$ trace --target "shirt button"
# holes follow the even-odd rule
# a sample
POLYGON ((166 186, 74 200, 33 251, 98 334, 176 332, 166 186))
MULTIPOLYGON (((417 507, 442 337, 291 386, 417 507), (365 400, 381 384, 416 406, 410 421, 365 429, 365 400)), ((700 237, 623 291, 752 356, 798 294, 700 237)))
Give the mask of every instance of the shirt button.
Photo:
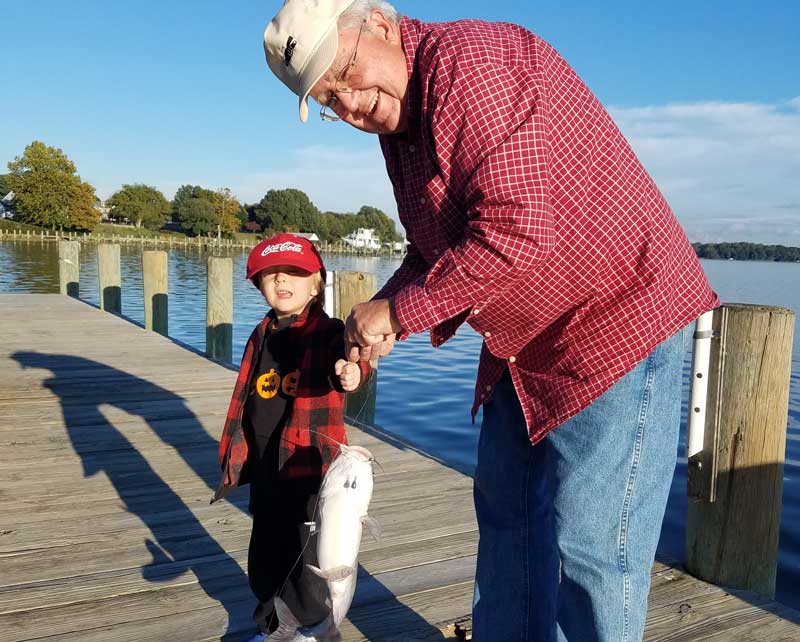
POLYGON ((486 384, 485 389, 487 392, 491 391, 492 388, 491 385, 487 385, 486 384))
POLYGON ((511 363, 515 363, 517 359, 515 356, 510 356, 508 359, 509 362, 511 363))
POLYGON ((477 315, 480 311, 479 309, 475 308, 472 312, 473 315, 477 315))
POLYGON ((408 148, 410 152, 415 152, 415 145, 411 144, 408 148))
POLYGON ((490 331, 487 331, 483 333, 486 338, 490 338, 491 337, 491 333, 490 331))
POLYGON ((426 198, 424 197, 420 197, 419 201, 421 204, 425 204, 426 202, 426 198))

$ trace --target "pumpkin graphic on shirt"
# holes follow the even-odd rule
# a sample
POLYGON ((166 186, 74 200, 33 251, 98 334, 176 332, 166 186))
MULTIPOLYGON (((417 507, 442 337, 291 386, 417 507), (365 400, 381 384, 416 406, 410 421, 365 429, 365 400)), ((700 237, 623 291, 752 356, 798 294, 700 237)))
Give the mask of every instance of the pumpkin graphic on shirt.
POLYGON ((281 377, 274 369, 271 369, 267 372, 259 376, 256 382, 255 389, 259 396, 264 399, 272 399, 277 393, 279 388, 281 377))
POLYGON ((299 369, 297 369, 292 372, 285 375, 282 382, 281 388, 284 394, 288 396, 295 397, 297 396, 297 387, 299 376, 299 369))

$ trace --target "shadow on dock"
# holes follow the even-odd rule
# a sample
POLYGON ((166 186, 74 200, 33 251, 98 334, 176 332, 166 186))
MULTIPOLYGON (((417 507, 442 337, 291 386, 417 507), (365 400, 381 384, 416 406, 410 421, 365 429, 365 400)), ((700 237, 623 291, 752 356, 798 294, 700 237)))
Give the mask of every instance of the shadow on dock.
POLYGON ((85 478, 104 472, 121 499, 126 510, 135 515, 148 527, 154 538, 143 541, 153 560, 141 568, 143 578, 153 583, 172 580, 191 571, 207 595, 225 608, 230 622, 239 622, 251 612, 252 604, 243 603, 232 587, 247 586, 247 579, 236 561, 227 554, 209 534, 185 503, 153 469, 145 458, 131 443, 118 428, 108 421, 100 410, 100 405, 112 405, 132 415, 139 415, 166 444, 174 446, 195 472, 209 484, 210 472, 203 463, 216 458, 216 446, 181 397, 149 382, 104 364, 74 356, 31 352, 16 352, 12 356, 22 367, 48 370, 54 375, 41 384, 59 397, 66 429, 76 453, 80 456, 85 478), (161 413, 150 415, 140 400, 157 399, 177 404, 181 417, 190 417, 195 425, 189 431, 192 441, 208 447, 187 451, 187 443, 172 440, 161 413), (116 399, 109 393, 112 383, 116 390, 139 392, 135 397, 116 399), (74 375, 82 371, 89 372, 105 385, 95 386, 74 375))
MULTIPOLYGON (((158 583, 173 580, 187 573, 193 573, 203 591, 227 611, 228 629, 221 639, 230 642, 244 639, 252 628, 250 616, 256 603, 249 592, 247 577, 238 564, 209 533, 186 504, 123 433, 123 429, 109 422, 100 406, 113 406, 130 415, 140 417, 164 444, 173 448, 209 489, 208 498, 218 482, 217 441, 210 437, 183 397, 146 380, 99 362, 71 355, 18 351, 11 355, 23 368, 47 370, 52 374, 40 384, 58 396, 65 425, 72 447, 81 460, 84 477, 105 473, 120 498, 126 511, 137 516, 153 535, 142 542, 152 560, 141 568, 141 576, 149 582, 158 583), (180 429, 173 427, 180 420, 180 429)), ((412 609, 401 605, 391 590, 359 566, 359 581, 353 608, 349 614, 349 621, 368 639, 385 632, 385 626, 364 607, 371 604, 391 605, 395 614, 401 611, 404 628, 411 634, 423 637, 428 642, 446 638, 412 609)), ((246 513, 246 494, 240 493, 234 505, 246 513)), ((391 444, 400 443, 380 432, 391 444)))

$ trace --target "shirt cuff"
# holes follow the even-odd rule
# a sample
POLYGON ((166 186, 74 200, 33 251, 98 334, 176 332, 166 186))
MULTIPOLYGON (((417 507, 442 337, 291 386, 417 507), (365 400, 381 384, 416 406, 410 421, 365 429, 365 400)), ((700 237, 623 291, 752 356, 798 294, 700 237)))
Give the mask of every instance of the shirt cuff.
POLYGON ((428 330, 449 317, 443 315, 432 299, 425 291, 424 287, 417 284, 410 284, 397 293, 394 298, 395 315, 403 328, 403 332, 400 336, 401 340, 407 337, 407 333, 420 333, 428 330))

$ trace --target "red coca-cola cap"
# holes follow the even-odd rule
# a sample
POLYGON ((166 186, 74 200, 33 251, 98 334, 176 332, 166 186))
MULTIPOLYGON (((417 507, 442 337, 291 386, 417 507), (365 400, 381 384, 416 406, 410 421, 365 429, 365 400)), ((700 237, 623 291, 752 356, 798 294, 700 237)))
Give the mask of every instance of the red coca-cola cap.
POLYGON ((289 233, 282 233, 258 243, 249 254, 247 264, 247 278, 251 280, 259 273, 266 268, 281 265, 293 266, 313 273, 320 271, 324 279, 325 275, 322 260, 315 246, 305 238, 289 233))

